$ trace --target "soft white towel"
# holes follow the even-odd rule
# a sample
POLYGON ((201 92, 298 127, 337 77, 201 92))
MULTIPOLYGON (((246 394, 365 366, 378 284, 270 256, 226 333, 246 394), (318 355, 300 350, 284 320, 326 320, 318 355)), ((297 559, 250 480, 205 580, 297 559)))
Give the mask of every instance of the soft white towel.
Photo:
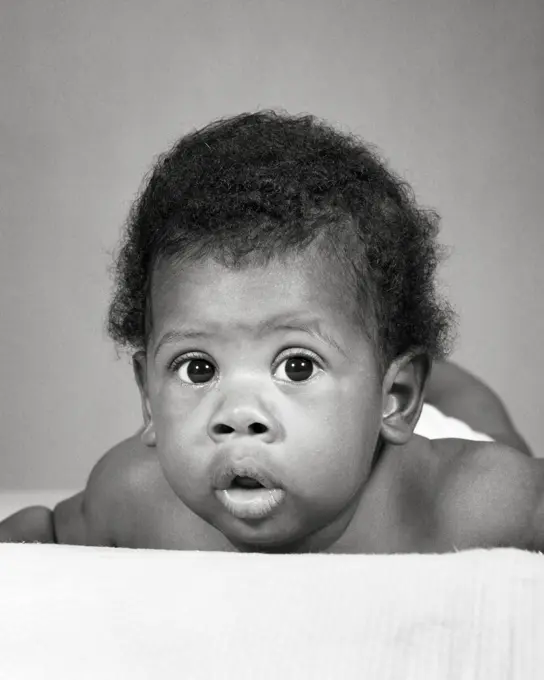
POLYGON ((464 422, 455 418, 447 416, 433 406, 427 403, 423 406, 419 420, 414 431, 418 435, 431 439, 455 438, 479 441, 494 441, 489 435, 474 430, 464 422))
POLYGON ((544 555, 508 549, 466 551, 447 555, 276 555, 155 551, 28 544, 0 544, 0 677, 8 680, 69 679, 88 680, 209 679, 258 680, 378 679, 383 680, 534 680, 544 678, 544 555))

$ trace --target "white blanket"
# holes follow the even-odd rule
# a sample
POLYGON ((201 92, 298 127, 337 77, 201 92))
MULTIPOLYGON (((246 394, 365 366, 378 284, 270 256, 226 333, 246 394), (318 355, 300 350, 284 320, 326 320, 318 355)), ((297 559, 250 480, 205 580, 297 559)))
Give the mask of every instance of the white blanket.
POLYGON ((430 404, 424 404, 419 420, 414 430, 415 434, 431 439, 455 438, 479 441, 494 441, 489 435, 474 430, 464 422, 452 417, 447 416, 430 404))
POLYGON ((0 544, 0 678, 8 680, 67 679, 90 680, 207 679, 260 680, 276 679, 483 680, 534 680, 544 678, 544 555, 508 549, 466 551, 447 555, 283 555, 158 551, 27 544, 0 544))

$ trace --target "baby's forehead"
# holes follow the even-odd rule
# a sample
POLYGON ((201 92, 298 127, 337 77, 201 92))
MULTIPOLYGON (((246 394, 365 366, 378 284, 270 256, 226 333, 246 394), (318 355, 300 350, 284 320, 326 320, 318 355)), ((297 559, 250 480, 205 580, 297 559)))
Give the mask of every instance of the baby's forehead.
POLYGON ((229 267, 210 259, 187 263, 173 261, 164 263, 154 272, 151 299, 154 320, 175 323, 178 318, 186 325, 190 323, 217 329, 221 327, 244 330, 258 330, 274 321, 288 323, 290 319, 311 321, 339 335, 352 330, 352 301, 348 286, 342 284, 337 273, 330 271, 307 258, 293 258, 285 260, 274 260, 265 265, 250 265, 242 267, 229 267))

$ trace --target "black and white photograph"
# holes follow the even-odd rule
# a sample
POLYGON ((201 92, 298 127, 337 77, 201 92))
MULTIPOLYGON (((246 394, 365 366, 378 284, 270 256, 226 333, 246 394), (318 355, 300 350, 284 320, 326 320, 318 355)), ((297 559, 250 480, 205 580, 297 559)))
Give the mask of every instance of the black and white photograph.
POLYGON ((274 0, 95 0, 2 0, 0 9, 0 680, 98 679, 375 680, 461 679, 536 680, 544 674, 544 299, 544 3, 540 0, 274 0))

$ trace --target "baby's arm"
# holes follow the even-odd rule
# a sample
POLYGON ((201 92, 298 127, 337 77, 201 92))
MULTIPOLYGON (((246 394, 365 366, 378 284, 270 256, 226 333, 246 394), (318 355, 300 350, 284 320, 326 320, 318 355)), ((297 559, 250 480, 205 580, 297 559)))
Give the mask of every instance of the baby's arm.
POLYGON ((56 543, 53 515, 50 509, 40 506, 33 506, 21 510, 17 512, 0 522, 0 543, 21 542, 56 543))
MULTIPOLYGON (((438 525, 447 545, 462 549, 481 547, 512 547, 520 549, 544 551, 544 460, 531 458, 515 449, 501 444, 465 441, 457 454, 449 459, 441 475, 441 488, 436 492, 438 525)), ((436 440, 430 443, 440 456, 455 440, 436 440)))
POLYGON ((115 545, 114 533, 123 520, 130 486, 131 462, 137 459, 143 448, 139 435, 135 435, 109 450, 94 467, 89 477, 85 490, 60 502, 53 510, 43 507, 31 507, 23 509, 0 522, 0 542, 28 542, 110 546, 115 545))
POLYGON ((473 429, 487 434, 496 441, 516 449, 528 455, 532 454, 527 444, 517 431, 501 399, 485 384, 467 371, 450 362, 436 362, 433 366, 428 382, 426 392, 427 401, 438 409, 445 415, 463 421, 473 429))
POLYGON ((60 502, 53 510, 40 506, 27 507, 11 515, 0 523, 0 543, 61 543, 77 545, 86 545, 89 526, 89 513, 84 513, 84 502, 85 496, 92 497, 97 491, 88 485, 86 490, 60 502))

